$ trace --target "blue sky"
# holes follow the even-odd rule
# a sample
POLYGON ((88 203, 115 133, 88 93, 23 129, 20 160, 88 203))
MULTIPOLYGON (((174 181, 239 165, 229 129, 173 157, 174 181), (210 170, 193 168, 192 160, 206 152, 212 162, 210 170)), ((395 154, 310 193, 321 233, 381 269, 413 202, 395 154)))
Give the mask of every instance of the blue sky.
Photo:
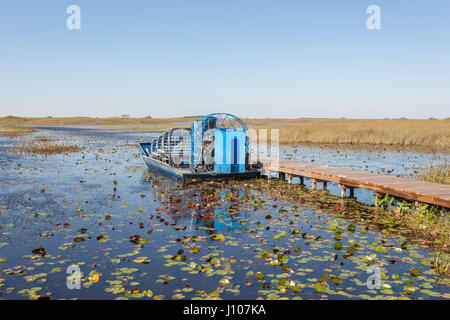
POLYGON ((310 1, 265 0, 105 1, 101 0, 41 1, 4 0, 0 4, 0 116, 115 116, 126 114, 133 116, 172 116, 202 114, 212 112, 230 112, 245 117, 301 117, 407 118, 450 117, 450 4, 449 0, 409 1, 348 0, 310 1), (66 25, 66 8, 73 3, 81 8, 81 30, 67 30, 66 25), (373 3, 381 8, 381 30, 367 30, 366 25, 366 8, 373 3))

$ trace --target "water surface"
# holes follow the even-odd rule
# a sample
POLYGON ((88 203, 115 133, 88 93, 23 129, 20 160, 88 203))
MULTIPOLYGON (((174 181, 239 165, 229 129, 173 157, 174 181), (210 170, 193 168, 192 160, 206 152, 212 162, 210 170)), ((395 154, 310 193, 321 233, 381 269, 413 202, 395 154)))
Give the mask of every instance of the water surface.
MULTIPOLYGON (((14 140, 0 137, 0 298, 9 299, 48 298, 55 299, 164 299, 197 299, 210 298, 233 299, 288 299, 450 298, 448 281, 436 275, 429 265, 436 255, 424 246, 412 245, 404 237, 389 234, 333 216, 334 211, 317 209, 274 197, 260 186, 265 182, 255 181, 201 183, 187 186, 147 170, 135 143, 147 141, 158 133, 129 132, 98 129, 66 128, 43 128, 40 132, 14 140), (85 147, 81 153, 62 155, 19 155, 6 150, 38 136, 85 147), (67 267, 77 265, 83 273, 81 289, 69 290, 67 286, 67 267), (371 265, 381 269, 381 289, 368 289, 366 283, 371 265)), ((281 155, 300 160, 377 172, 394 169, 393 173, 408 175, 418 168, 429 164, 448 161, 448 157, 425 154, 377 153, 350 151, 341 152, 299 147, 297 153, 286 147, 281 155)), ((361 193, 362 200, 368 200, 370 195, 361 193)))

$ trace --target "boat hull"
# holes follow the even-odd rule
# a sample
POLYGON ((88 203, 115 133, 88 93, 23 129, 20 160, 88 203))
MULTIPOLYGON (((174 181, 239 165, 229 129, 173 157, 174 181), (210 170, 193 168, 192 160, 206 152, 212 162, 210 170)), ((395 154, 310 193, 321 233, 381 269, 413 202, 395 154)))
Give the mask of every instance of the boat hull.
POLYGON ((193 172, 189 169, 185 168, 177 168, 144 155, 143 157, 146 164, 148 168, 152 170, 156 170, 166 175, 185 182, 192 182, 204 180, 217 179, 240 179, 255 178, 260 176, 260 170, 253 170, 237 173, 197 173, 193 172))

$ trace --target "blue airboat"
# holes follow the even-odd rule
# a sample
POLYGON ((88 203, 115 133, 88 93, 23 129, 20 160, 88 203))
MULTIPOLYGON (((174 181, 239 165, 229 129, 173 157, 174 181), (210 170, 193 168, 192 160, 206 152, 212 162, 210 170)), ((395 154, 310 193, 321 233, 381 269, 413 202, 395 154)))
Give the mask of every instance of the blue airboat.
POLYGON ((245 123, 236 116, 226 113, 213 113, 191 122, 191 128, 174 128, 162 133, 159 137, 148 143, 140 143, 143 158, 150 169, 159 171, 167 175, 180 179, 184 182, 195 181, 207 179, 234 178, 251 178, 259 176, 260 172, 257 168, 253 168, 250 162, 250 138, 248 129, 245 123))

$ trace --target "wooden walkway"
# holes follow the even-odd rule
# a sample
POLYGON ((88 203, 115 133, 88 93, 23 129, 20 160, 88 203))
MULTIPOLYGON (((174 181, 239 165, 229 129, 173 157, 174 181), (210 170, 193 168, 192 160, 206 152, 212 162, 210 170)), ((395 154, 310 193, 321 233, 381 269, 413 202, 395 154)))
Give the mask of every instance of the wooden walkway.
POLYGON ((296 161, 279 159, 277 167, 269 159, 264 159, 259 161, 259 165, 262 169, 262 174, 266 175, 270 178, 272 172, 278 172, 281 179, 287 179, 290 184, 293 177, 299 177, 302 185, 304 176, 310 179, 314 190, 318 183, 322 183, 325 190, 328 182, 333 182, 338 184, 341 190, 341 196, 346 197, 348 188, 350 197, 354 197, 354 188, 360 188, 375 191, 377 199, 386 194, 400 198, 416 201, 416 205, 424 203, 450 208, 450 185, 425 182, 406 178, 402 178, 388 175, 377 174, 341 168, 296 161))

